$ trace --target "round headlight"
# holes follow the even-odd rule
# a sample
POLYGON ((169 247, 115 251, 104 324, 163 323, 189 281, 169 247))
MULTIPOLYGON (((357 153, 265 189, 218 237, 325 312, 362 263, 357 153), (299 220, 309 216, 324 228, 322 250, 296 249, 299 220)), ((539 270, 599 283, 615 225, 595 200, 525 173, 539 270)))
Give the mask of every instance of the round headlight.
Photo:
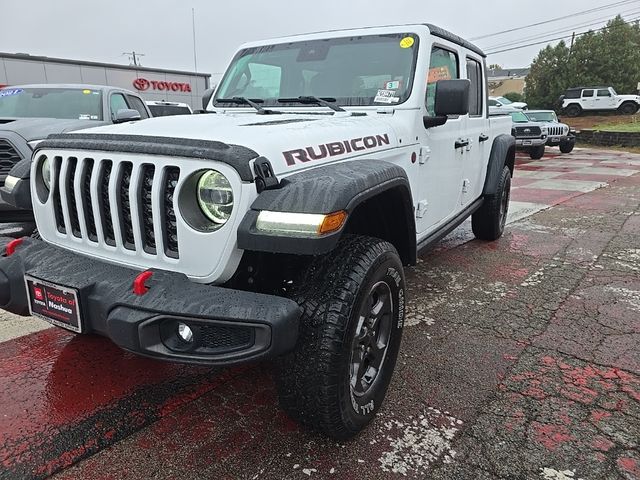
POLYGON ((41 173, 44 185, 45 185, 48 190, 50 189, 51 179, 51 173, 50 162, 48 158, 45 158, 42 163, 41 166, 41 173))
POLYGON ((224 225, 230 218, 233 208, 233 193, 231 185, 226 177, 216 170, 208 170, 201 175, 197 185, 197 199, 201 210, 206 217, 218 226, 224 225))

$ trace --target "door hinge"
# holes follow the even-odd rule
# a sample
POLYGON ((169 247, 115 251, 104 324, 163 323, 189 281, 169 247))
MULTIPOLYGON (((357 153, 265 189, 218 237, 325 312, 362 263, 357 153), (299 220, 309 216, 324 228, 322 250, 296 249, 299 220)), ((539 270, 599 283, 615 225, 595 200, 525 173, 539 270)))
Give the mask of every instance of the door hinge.
POLYGON ((464 193, 468 193, 471 182, 467 179, 464 179, 463 181, 462 192, 464 193))
POLYGON ((427 200, 423 200, 419 202, 417 206, 415 216, 416 214, 416 218, 420 219, 423 218, 426 213, 428 206, 428 202, 427 200))

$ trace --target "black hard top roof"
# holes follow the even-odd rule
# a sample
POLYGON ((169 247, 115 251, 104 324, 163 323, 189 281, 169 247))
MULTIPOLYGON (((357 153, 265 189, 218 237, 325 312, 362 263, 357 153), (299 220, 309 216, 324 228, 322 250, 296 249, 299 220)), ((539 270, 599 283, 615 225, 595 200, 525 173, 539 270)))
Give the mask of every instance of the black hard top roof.
POLYGON ((432 24, 423 24, 426 25, 434 36, 450 41, 470 50, 474 52, 483 57, 486 57, 486 55, 480 48, 468 41, 459 36, 452 33, 446 30, 432 24))
POLYGON ((567 91, 571 90, 575 90, 594 89, 607 89, 611 87, 609 86, 588 86, 584 87, 576 87, 568 88, 567 91))

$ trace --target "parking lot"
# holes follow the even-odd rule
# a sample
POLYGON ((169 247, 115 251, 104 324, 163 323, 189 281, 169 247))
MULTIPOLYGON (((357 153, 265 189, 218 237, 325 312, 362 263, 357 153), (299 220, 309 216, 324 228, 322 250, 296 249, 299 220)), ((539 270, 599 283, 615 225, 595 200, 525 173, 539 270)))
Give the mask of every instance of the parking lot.
POLYGON ((519 156, 512 193, 511 220, 504 237, 494 244, 475 241, 466 222, 406 272, 410 301, 400 358, 385 405, 372 425, 352 442, 339 444, 303 431, 279 410, 269 364, 222 370, 163 363, 130 355, 100 337, 78 337, 35 320, 0 314, 0 406, 0 479, 53 476, 58 479, 183 478, 377 478, 599 480, 640 478, 640 245, 640 155, 577 148, 571 155, 548 155, 536 162, 519 156))

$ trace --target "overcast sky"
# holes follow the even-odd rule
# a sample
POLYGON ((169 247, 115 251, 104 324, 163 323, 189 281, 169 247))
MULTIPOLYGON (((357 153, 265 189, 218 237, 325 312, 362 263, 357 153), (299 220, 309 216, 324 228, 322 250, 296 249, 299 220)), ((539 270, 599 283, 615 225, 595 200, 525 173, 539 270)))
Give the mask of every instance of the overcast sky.
MULTIPOLYGON (((623 4, 585 15, 574 16, 545 25, 474 41, 488 53, 510 47, 499 46, 519 40, 540 41, 540 34, 551 33, 550 38, 568 34, 564 30, 575 28, 578 32, 598 27, 619 12, 631 19, 640 17, 640 0, 617 2, 610 0, 589 0, 573 1, 541 0, 526 2, 519 0, 447 0, 443 1, 415 0, 257 0, 234 0, 230 2, 217 0, 115 0, 98 2, 89 0, 0 0, 3 21, 0 30, 0 51, 114 63, 129 64, 129 59, 121 53, 132 50, 146 55, 140 59, 144 66, 190 70, 194 69, 191 8, 195 8, 195 18, 198 71, 216 74, 223 71, 238 45, 246 41, 298 33, 340 28, 409 23, 434 23, 469 39, 617 3, 623 4)), ((488 56, 490 62, 513 68, 528 66, 543 45, 488 56)))

